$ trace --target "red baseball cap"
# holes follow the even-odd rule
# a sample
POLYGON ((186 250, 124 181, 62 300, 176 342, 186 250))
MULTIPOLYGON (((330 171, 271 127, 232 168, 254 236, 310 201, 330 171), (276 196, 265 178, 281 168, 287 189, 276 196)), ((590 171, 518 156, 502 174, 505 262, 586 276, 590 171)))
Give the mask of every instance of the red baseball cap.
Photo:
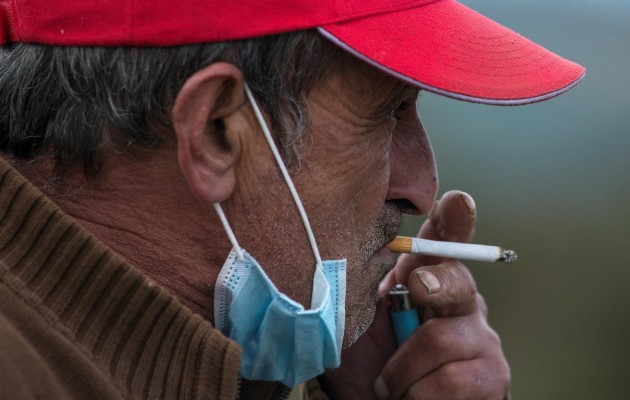
POLYGON ((416 87, 459 99, 487 104, 516 105, 546 100, 570 89, 584 76, 585 69, 577 64, 562 58, 453 0, 145 0, 0 0, 0 45, 15 42, 35 43, 64 46, 167 46, 250 38, 291 31, 315 28, 325 37, 345 50, 377 68, 416 87))

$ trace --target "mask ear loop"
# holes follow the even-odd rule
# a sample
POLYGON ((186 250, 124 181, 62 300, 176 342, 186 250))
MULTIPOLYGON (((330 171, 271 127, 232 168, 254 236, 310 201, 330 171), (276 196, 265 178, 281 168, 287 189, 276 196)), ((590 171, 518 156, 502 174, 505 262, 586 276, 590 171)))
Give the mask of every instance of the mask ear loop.
POLYGON ((212 203, 220 219, 228 238, 237 254, 239 261, 244 261, 244 255, 242 250, 231 227, 228 222, 224 212, 222 208, 219 203, 212 203))
POLYGON ((290 192, 297 207, 303 223, 311 246, 315 257, 317 268, 323 268, 323 266, 319 251, 307 216, 305 210, 289 174, 277 148, 259 107, 251 91, 245 82, 244 88, 248 98, 252 106, 257 119, 262 128, 263 132, 278 165, 288 186, 290 192))

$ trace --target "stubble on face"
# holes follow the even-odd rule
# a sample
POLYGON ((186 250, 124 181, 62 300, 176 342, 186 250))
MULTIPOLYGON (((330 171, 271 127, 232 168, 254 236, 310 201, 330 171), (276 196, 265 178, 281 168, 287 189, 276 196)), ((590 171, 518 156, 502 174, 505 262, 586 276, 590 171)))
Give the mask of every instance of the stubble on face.
POLYGON ((379 251, 396 236, 400 229, 402 222, 402 212, 395 202, 386 202, 380 212, 374 219, 370 225, 368 231, 360 243, 356 265, 348 269, 346 305, 346 321, 348 329, 345 334, 344 347, 350 346, 365 332, 370 325, 374 317, 378 298, 378 287, 383 278, 393 267, 396 261, 394 256, 388 252, 379 251))

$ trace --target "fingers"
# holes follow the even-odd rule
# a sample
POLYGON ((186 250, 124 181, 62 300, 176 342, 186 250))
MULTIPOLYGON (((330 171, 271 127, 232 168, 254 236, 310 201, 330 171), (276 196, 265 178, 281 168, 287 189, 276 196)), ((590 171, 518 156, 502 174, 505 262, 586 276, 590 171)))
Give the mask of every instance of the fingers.
POLYGON ((407 398, 412 399, 480 399, 493 398, 500 399, 506 394, 509 383, 509 369, 502 352, 499 338, 478 313, 470 316, 442 319, 434 319, 424 325, 402 345, 385 366, 376 386, 377 396, 389 399, 407 398))
POLYGON ((502 364, 502 368, 495 370, 489 370, 487 359, 476 359, 447 364, 432 373, 423 380, 411 386, 403 399, 426 400, 466 400, 473 399, 506 400, 510 378, 509 369, 506 364, 502 364))
MULTIPOLYGON (((486 323, 487 309, 484 299, 477 292, 476 284, 467 268, 457 260, 449 260, 418 255, 402 255, 394 269, 395 279, 387 279, 389 284, 393 281, 407 284, 412 302, 421 312, 423 323, 397 350, 388 360, 374 386, 375 394, 382 399, 493 399, 502 400, 506 395, 510 379, 509 368, 502 352, 499 337, 486 323)), ((466 242, 472 239, 477 218, 475 204, 471 197, 461 191, 452 191, 445 194, 432 210, 419 232, 419 236, 427 239, 466 242)))
MULTIPOLYGON (((474 235, 474 230, 477 219, 476 206, 471 196, 464 192, 454 190, 446 193, 438 200, 429 214, 429 218, 424 223, 420 229, 418 236, 426 239, 462 242, 469 242, 474 235)), ((404 254, 399 257, 395 270, 395 281, 400 282, 406 282, 408 275, 416 268, 423 265, 433 265, 441 263, 445 259, 420 255, 404 254)))

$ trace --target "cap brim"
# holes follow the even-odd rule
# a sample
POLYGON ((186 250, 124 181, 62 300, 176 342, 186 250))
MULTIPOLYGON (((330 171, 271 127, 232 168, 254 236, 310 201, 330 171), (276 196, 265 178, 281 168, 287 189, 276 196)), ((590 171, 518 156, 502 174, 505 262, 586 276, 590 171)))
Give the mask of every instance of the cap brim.
POLYGON ((487 104, 504 105, 518 105, 542 101, 558 95, 572 88, 585 74, 584 68, 551 52, 476 12, 452 0, 441 0, 416 8, 318 27, 321 34, 342 48, 375 67, 414 86, 461 100, 487 104))

